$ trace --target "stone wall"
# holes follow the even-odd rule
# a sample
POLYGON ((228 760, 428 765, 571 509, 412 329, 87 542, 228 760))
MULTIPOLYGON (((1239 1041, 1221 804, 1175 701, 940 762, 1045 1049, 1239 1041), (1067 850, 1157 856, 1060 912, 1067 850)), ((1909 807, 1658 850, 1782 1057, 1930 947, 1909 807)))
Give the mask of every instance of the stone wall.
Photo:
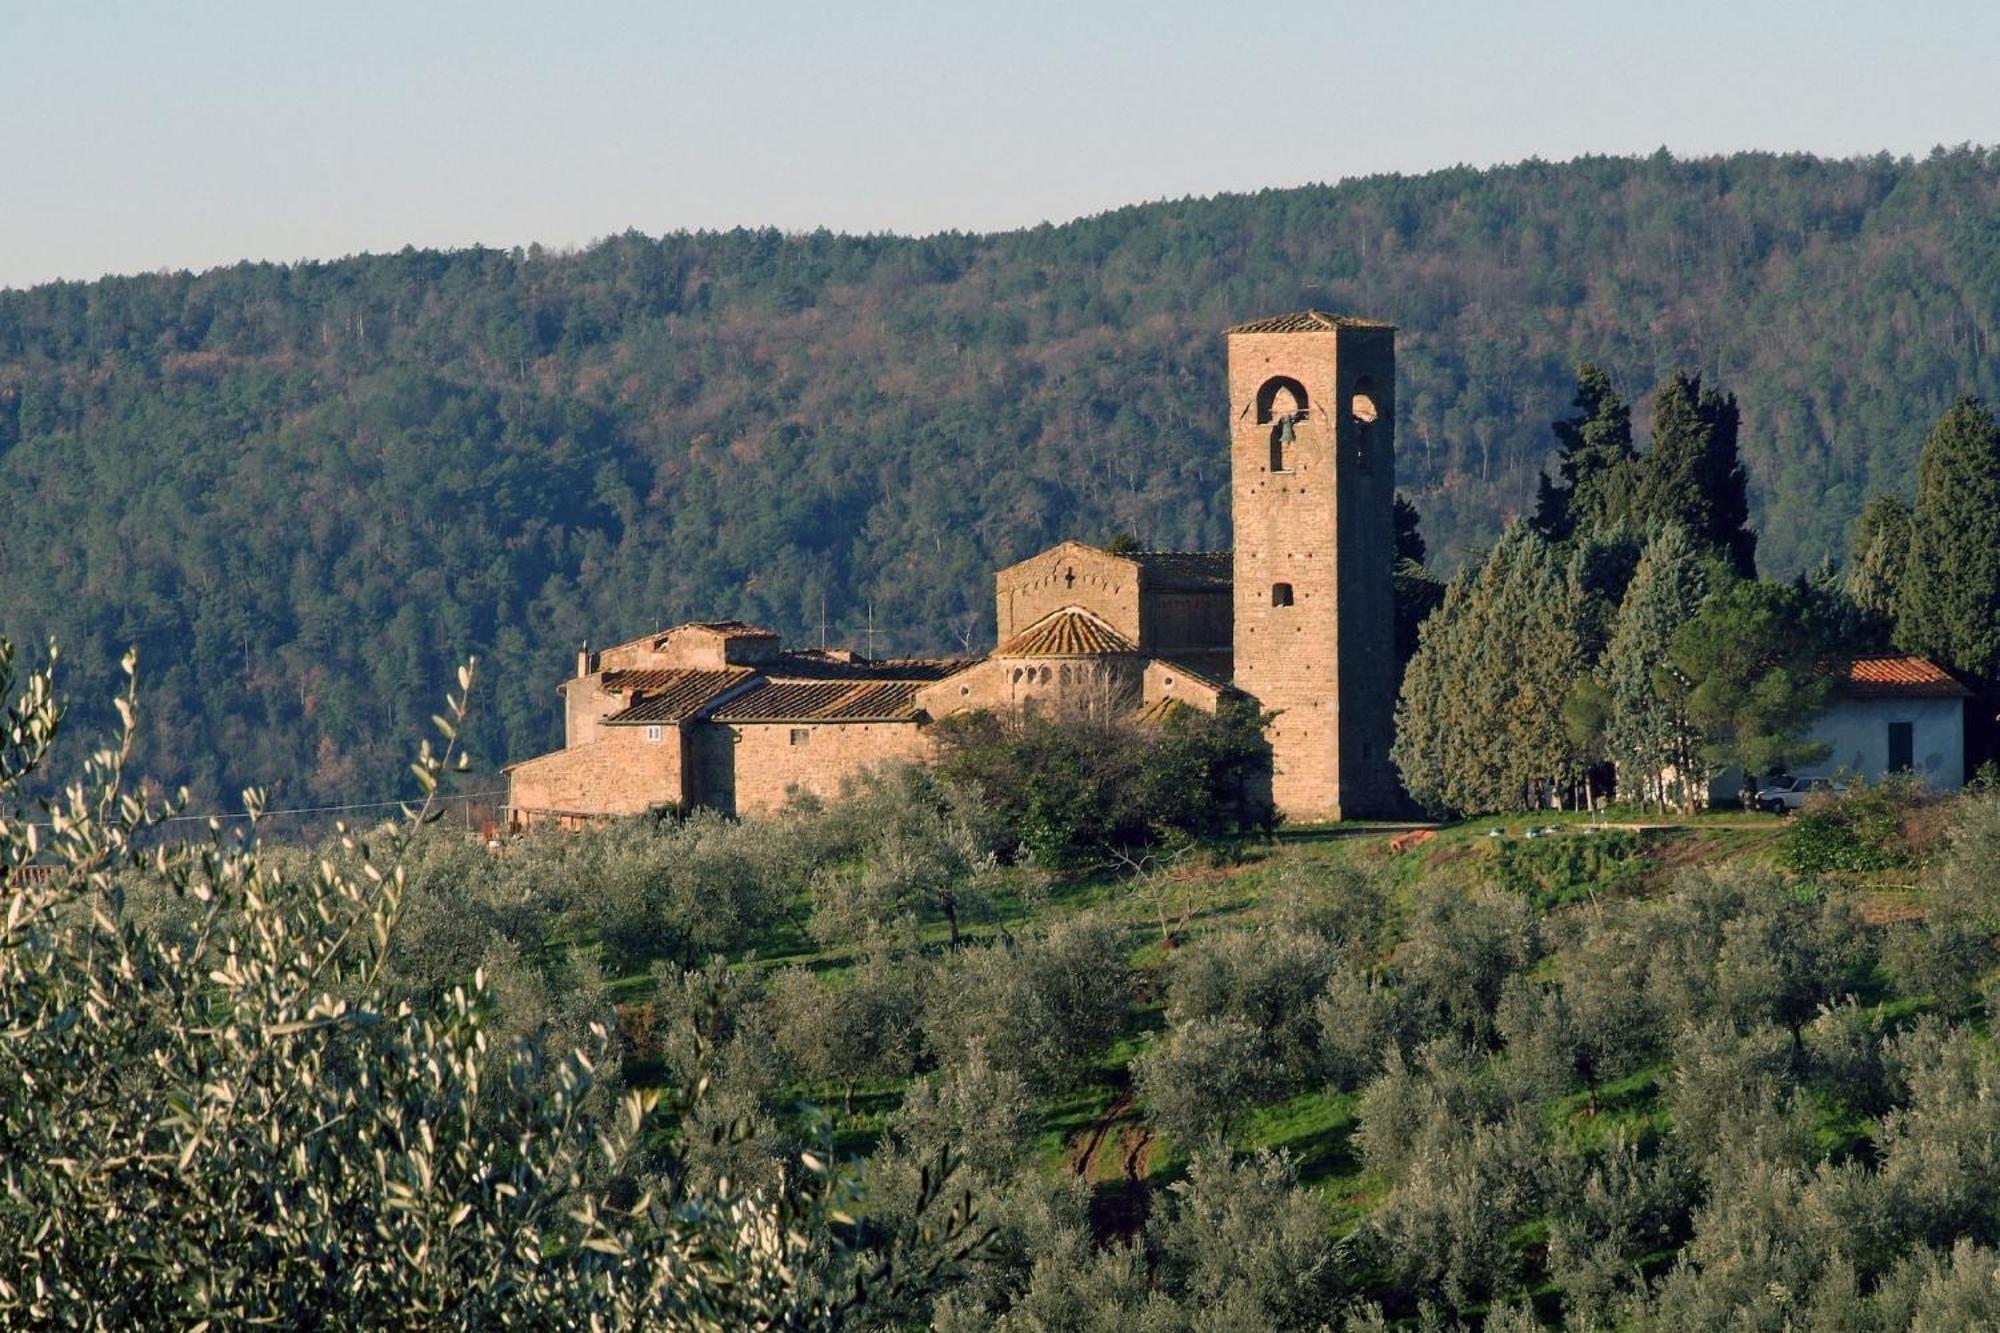
MULTIPOLYGON (((740 815, 768 813, 782 807, 793 788, 827 799, 838 797, 843 784, 868 770, 893 761, 926 762, 930 756, 930 741, 916 721, 859 723, 787 723, 701 724, 703 746, 727 747, 731 771, 731 804, 725 805, 705 788, 699 793, 701 801, 740 815)), ((710 751, 704 758, 712 761, 701 770, 704 783, 712 781, 721 760, 710 751)))
POLYGON ((1233 603, 1230 588, 1220 587, 1210 590, 1145 590, 1141 597, 1141 637, 1136 641, 1144 653, 1185 663, 1218 680, 1227 681, 1233 673, 1233 603))
POLYGON ((998 639, 999 644, 1046 616, 1069 605, 1081 606, 1099 616, 1136 645, 1140 638, 1139 573, 1136 564, 1083 543, 1068 541, 995 574, 998 639))
POLYGON ((565 747, 574 748, 597 741, 608 729, 601 725, 604 718, 623 709, 627 701, 623 696, 603 689, 601 673, 573 678, 559 687, 564 699, 565 717, 565 747))
POLYGON ((510 804, 517 812, 541 812, 631 815, 684 800, 686 737, 682 728, 671 724, 656 728, 619 726, 600 728, 597 739, 522 762, 510 770, 510 804))

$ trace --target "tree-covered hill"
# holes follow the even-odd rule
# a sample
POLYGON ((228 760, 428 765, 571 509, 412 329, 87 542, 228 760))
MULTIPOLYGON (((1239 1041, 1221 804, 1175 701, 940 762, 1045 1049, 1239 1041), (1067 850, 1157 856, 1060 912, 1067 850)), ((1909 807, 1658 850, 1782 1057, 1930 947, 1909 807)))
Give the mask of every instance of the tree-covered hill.
POLYGON ((989 570, 1056 539, 1131 531, 1158 547, 1228 541, 1221 328, 1254 315, 1308 304, 1387 317, 1401 326, 1400 480, 1422 509, 1431 550, 1453 563, 1530 507, 1580 360, 1602 362, 1633 400, 1682 367, 1737 395, 1762 566, 1788 572, 1845 549, 1848 524, 1872 492, 1909 493, 1924 429, 1958 392, 2000 392, 2000 153, 1959 149, 1918 162, 1748 155, 1698 161, 1587 159, 1147 205, 1018 233, 914 239, 754 232, 614 238, 576 254, 469 249, 66 283, 0 294, 0 627, 20 641, 57 633, 80 671, 104 674, 127 642, 140 644, 153 725, 145 766, 211 796, 257 780, 292 798, 356 797, 397 769, 387 747, 416 725, 404 712, 466 650, 485 654, 494 691, 473 743, 484 760, 522 757, 556 737, 554 686, 580 640, 608 641, 693 615, 741 615, 811 639, 824 619, 836 639, 902 650, 979 648, 991 633, 989 570))

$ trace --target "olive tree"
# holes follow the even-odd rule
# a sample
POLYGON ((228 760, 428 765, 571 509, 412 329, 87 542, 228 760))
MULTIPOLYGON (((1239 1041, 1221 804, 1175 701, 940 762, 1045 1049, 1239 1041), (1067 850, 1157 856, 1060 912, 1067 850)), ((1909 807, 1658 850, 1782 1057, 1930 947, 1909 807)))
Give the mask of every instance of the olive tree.
MULTIPOLYGON (((436 808, 427 800, 381 837, 348 836, 308 874, 285 874, 248 834, 173 846, 161 826, 178 805, 148 799, 126 776, 137 727, 136 661, 128 655, 119 731, 29 817, 23 791, 47 763, 64 714, 49 670, 31 672, 15 692, 11 648, 0 648, 0 1152, 0 1319, 9 1324, 88 1328, 279 1324, 297 1326, 804 1328, 842 1323, 864 1291, 919 1281, 975 1240, 968 1208, 948 1205, 931 1220, 929 1244, 903 1233, 864 1251, 837 1221, 854 1188, 816 1153, 799 1154, 775 1188, 691 1190, 672 1149, 644 1162, 638 1148, 657 1105, 694 1099, 631 1092, 603 1119, 585 1109, 609 1040, 600 1024, 586 1049, 553 1053, 522 1041, 493 1076, 490 985, 478 969, 440 997, 398 988, 388 969, 410 888, 402 853, 436 808), (171 910, 146 906, 155 889, 171 910)), ((471 665, 412 769, 425 793, 434 793, 455 759, 471 665)))

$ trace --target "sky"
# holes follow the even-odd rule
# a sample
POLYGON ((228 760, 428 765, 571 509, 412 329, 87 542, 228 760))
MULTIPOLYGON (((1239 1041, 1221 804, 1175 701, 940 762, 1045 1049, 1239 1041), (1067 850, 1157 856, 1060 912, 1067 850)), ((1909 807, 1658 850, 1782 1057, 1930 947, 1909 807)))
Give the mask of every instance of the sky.
POLYGON ((1944 0, 1903 7, 1849 2, 1531 0, 1256 3, 1252 0, 1050 0, 592 3, 144 0, 0 0, 0 285, 429 246, 580 246, 607 234, 756 225, 863 232, 991 231, 1065 220, 1147 200, 1590 153, 1699 155, 1744 149, 1921 155, 1937 145, 2000 142, 2000 3, 1944 0))

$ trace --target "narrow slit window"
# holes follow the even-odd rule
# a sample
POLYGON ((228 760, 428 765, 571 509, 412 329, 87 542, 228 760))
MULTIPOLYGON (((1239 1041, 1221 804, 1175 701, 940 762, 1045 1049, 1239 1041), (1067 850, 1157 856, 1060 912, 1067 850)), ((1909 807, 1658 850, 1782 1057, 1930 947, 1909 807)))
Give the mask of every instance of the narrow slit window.
POLYGON ((663 728, 658 725, 648 725, 645 730, 645 739, 650 743, 660 743, 663 738, 663 728))

